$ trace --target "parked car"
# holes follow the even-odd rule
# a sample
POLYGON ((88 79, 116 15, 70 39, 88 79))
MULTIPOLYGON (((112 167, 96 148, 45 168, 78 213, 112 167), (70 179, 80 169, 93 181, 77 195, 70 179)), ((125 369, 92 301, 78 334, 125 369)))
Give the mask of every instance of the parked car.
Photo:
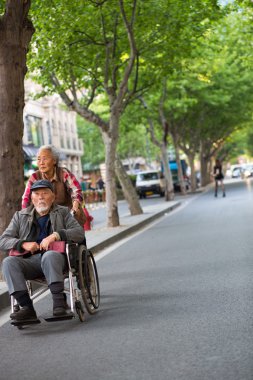
POLYGON ((232 178, 240 178, 243 174, 244 170, 243 167, 239 166, 238 167, 234 167, 232 170, 231 175, 232 178))
POLYGON ((136 189, 138 194, 140 198, 144 198, 149 195, 157 194, 161 196, 161 197, 164 196, 165 190, 164 182, 162 173, 158 171, 154 170, 149 170, 145 171, 142 171, 137 174, 136 179, 136 189))
POLYGON ((253 176, 253 165, 246 165, 244 169, 244 177, 247 178, 248 178, 253 176))

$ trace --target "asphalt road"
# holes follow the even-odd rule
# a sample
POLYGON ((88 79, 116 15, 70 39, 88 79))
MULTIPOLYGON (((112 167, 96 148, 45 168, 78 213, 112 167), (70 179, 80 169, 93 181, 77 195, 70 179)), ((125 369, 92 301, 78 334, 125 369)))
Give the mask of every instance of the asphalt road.
MULTIPOLYGON (((101 289, 101 307, 97 315, 88 317, 87 322, 81 323, 78 319, 62 322, 44 323, 19 330, 5 323, 0 329, 0 352, 1 364, 0 379, 77 380, 253 380, 253 242, 252 225, 253 203, 253 182, 249 180, 244 182, 240 181, 227 185, 227 198, 214 198, 212 191, 199 195, 115 249, 107 250, 108 254, 97 260, 101 289)), ((36 303, 36 309, 40 315, 51 310, 51 300, 49 296, 36 303)))

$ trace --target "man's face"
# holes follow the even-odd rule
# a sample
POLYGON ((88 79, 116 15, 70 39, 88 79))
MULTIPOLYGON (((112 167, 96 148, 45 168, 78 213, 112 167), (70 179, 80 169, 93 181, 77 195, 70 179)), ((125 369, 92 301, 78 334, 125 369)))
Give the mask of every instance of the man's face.
POLYGON ((33 190, 31 193, 31 199, 34 206, 36 210, 39 214, 47 214, 51 207, 55 199, 55 196, 53 192, 48 188, 40 188, 42 189, 33 190))

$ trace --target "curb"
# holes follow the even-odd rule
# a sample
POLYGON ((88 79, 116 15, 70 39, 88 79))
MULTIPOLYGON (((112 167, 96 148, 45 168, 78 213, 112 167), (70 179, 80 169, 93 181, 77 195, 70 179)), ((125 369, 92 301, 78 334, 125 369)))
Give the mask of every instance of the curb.
POLYGON ((8 292, 7 289, 2 288, 4 289, 0 290, 0 312, 5 308, 9 306, 10 306, 10 297, 8 292))
MULTIPOLYGON (((111 236, 101 239, 101 241, 97 243, 89 245, 89 249, 95 254, 104 249, 130 235, 141 229, 151 223, 155 220, 158 219, 167 213, 172 211, 181 205, 180 200, 158 212, 149 214, 141 214, 142 220, 133 223, 129 226, 123 227, 124 228, 120 231, 115 230, 115 233, 111 236)), ((10 299, 8 291, 6 285, 0 287, 0 313, 4 309, 10 306, 10 299)), ((93 233, 95 235, 101 232, 94 230, 93 233)), ((132 216, 129 218, 133 218, 132 216)))

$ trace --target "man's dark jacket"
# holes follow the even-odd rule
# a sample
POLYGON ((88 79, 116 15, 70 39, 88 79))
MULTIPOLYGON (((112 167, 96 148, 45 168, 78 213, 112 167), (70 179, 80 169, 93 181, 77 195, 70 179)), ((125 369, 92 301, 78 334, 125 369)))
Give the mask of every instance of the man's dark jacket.
MULTIPOLYGON (((9 225, 0 237, 0 250, 7 251, 13 248, 18 250, 23 241, 30 241, 29 238, 33 225, 35 217, 35 210, 33 206, 29 206, 29 207, 16 212, 15 213, 9 225)), ((84 242, 84 230, 70 213, 68 207, 56 205, 53 205, 49 214, 51 224, 52 232, 57 232, 60 236, 61 240, 66 241, 72 241, 78 243, 84 242)))

